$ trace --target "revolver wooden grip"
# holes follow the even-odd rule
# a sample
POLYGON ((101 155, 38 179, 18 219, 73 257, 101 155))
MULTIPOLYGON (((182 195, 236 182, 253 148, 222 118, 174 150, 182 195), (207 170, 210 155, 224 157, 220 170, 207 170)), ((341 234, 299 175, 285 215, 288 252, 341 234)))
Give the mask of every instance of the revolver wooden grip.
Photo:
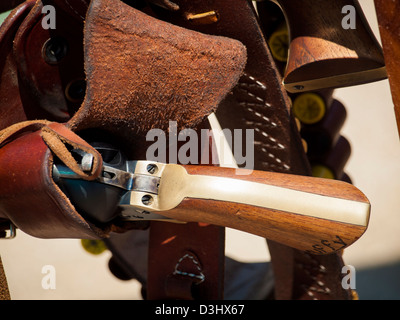
POLYGON ((288 24, 290 38, 289 55, 286 70, 284 76, 284 86, 290 93, 298 92, 350 86, 381 80, 387 77, 383 55, 381 47, 370 28, 361 8, 356 0, 303 0, 299 1, 287 0, 274 0, 282 9, 288 24), (355 29, 346 27, 348 13, 345 8, 353 8, 354 16, 348 16, 355 21, 355 29), (345 28, 341 23, 345 19, 345 28))
POLYGON ((340 250, 356 241, 365 231, 369 222, 370 205, 367 198, 354 186, 340 181, 268 172, 206 166, 185 166, 170 164, 159 164, 160 180, 158 194, 153 196, 153 201, 145 206, 139 204, 143 193, 134 194, 130 204, 176 220, 190 222, 200 222, 233 228, 257 235, 303 250, 318 254, 330 253, 340 250))

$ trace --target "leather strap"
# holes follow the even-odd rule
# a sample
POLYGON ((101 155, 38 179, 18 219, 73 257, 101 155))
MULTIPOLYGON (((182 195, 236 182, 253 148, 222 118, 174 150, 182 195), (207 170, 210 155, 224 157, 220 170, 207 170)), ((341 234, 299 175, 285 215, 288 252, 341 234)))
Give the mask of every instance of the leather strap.
MULTIPOLYGON (((153 300, 168 299, 179 299, 190 300, 194 299, 207 300, 221 300, 224 296, 225 244, 225 228, 197 223, 177 224, 161 222, 152 222, 150 229, 148 255, 148 262, 147 299, 153 300)), ((216 154, 213 148, 212 136, 209 143, 199 147, 199 162, 204 150, 208 147, 209 164, 213 163, 212 155, 216 154)), ((198 129, 199 135, 201 129, 211 129, 206 120, 198 129)))
POLYGON ((46 119, 59 122, 66 122, 80 108, 85 90, 85 76, 83 64, 83 21, 73 19, 63 11, 56 7, 56 29, 47 29, 42 27, 42 20, 45 15, 42 11, 43 3, 37 0, 28 17, 21 23, 13 41, 13 55, 16 62, 14 67, 18 70, 18 79, 19 95, 23 103, 23 110, 22 114, 26 114, 27 119, 46 119))
POLYGON ((19 27, 34 5, 35 1, 27 1, 11 12, 2 24, 0 28, 0 61, 1 59, 0 70, 1 79, 0 84, 0 95, 2 98, 2 116, 0 120, 0 130, 18 122, 27 120, 20 94, 18 82, 17 65, 13 52, 13 42, 19 27))
POLYGON ((187 300, 196 299, 218 300, 223 298, 224 268, 224 257, 225 235, 224 228, 209 225, 203 226, 193 223, 182 225, 171 225, 162 222, 151 224, 150 232, 147 292, 147 299, 183 299, 187 300))

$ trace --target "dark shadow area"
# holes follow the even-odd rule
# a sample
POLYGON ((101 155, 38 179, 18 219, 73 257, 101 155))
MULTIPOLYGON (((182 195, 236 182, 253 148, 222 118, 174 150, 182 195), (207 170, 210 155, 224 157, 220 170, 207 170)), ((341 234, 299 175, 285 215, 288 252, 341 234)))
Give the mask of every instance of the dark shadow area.
POLYGON ((356 269, 356 290, 359 296, 360 300, 400 300, 400 261, 389 264, 372 268, 364 269, 356 269))

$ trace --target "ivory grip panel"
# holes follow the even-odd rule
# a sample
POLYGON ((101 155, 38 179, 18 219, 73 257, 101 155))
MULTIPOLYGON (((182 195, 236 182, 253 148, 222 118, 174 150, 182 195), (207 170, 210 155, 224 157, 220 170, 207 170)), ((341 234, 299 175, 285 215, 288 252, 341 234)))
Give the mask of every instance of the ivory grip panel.
MULTIPOLYGON (((361 237, 368 225, 371 204, 362 192, 352 185, 341 181, 261 171, 204 166, 187 166, 168 164, 162 165, 158 193, 147 207, 148 210, 179 221, 208 223, 237 229, 276 241, 298 249, 318 254, 330 253, 343 249, 361 237)), ((136 205, 141 196, 140 192, 130 203, 136 205)))

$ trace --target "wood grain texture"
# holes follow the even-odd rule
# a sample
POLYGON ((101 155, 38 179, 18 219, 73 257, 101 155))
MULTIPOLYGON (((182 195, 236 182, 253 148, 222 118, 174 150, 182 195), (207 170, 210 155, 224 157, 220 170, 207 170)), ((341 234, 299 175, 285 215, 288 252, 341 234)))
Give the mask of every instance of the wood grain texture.
POLYGON ((346 74, 361 73, 359 77, 352 76, 341 80, 335 87, 349 86, 384 79, 379 72, 366 75, 362 72, 378 69, 384 67, 384 61, 381 48, 370 28, 357 1, 349 0, 332 1, 328 0, 304 0, 295 2, 288 0, 278 0, 288 22, 290 33, 290 40, 289 57, 284 78, 284 84, 301 82, 311 80, 315 80, 320 82, 317 86, 325 86, 324 82, 330 78, 346 74), (356 8, 356 29, 343 29, 342 21, 346 14, 342 14, 342 7, 350 5, 356 8))
MULTIPOLYGON (((344 248, 356 241, 366 231, 367 225, 364 226, 324 219, 267 208, 259 207, 242 203, 205 199, 185 198, 177 207, 159 213, 172 218, 189 222, 201 222, 233 228, 254 234, 302 250, 317 254, 325 254, 335 252, 344 248)), ((190 175, 224 176, 242 180, 264 183, 295 190, 300 190, 315 194, 344 199, 365 203, 369 203, 367 198, 356 188, 350 184, 335 180, 330 180, 260 171, 254 171, 249 175, 235 175, 235 169, 194 166, 184 166, 190 175)), ((293 201, 290 198, 285 201, 293 201)))
POLYGON ((256 209, 252 206, 234 203, 229 203, 220 201, 197 199, 185 199, 178 207, 162 214, 177 219, 187 219, 187 222, 191 222, 198 221, 231 228, 251 233, 289 246, 315 254, 326 254, 335 252, 343 249, 356 241, 365 232, 366 227, 350 225, 316 218, 293 214, 281 211, 261 208, 256 209))

